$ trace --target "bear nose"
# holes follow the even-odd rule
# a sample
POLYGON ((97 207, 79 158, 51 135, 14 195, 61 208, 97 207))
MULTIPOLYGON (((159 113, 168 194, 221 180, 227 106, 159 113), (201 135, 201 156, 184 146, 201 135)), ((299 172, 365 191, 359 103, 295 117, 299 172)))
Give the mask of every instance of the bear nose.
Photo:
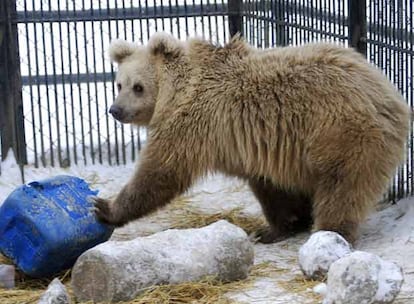
POLYGON ((109 113, 112 114, 112 115, 115 119, 120 120, 122 117, 122 112, 123 112, 121 107, 116 105, 112 105, 109 110, 109 113))

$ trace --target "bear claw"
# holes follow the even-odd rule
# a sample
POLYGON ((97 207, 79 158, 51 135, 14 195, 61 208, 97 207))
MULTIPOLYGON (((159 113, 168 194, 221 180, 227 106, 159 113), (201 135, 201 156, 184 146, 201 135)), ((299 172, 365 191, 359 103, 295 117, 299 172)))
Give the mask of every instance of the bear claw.
POLYGON ((257 242, 264 244, 268 244, 280 242, 288 238, 293 235, 286 233, 278 233, 274 231, 269 227, 265 227, 260 229, 253 233, 253 234, 250 239, 254 239, 257 242))
POLYGON ((121 224, 114 220, 113 215, 111 211, 111 203, 109 200, 97 197, 92 198, 92 199, 94 206, 93 210, 94 210, 96 216, 99 221, 105 224, 117 226, 120 226, 121 224))

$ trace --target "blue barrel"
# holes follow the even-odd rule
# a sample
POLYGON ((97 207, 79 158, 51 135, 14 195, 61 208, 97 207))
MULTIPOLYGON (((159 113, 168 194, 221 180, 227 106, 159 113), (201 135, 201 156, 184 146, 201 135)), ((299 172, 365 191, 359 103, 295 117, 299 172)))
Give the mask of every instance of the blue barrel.
POLYGON ((32 182, 26 185, 22 185, 11 193, 0 208, 0 252, 12 260, 20 270, 30 276, 38 278, 52 275, 62 270, 70 268, 81 254, 88 249, 109 239, 113 231, 113 227, 102 224, 97 221, 92 210, 93 205, 87 198, 96 195, 98 191, 91 190, 85 181, 76 177, 62 175, 45 180, 32 182))

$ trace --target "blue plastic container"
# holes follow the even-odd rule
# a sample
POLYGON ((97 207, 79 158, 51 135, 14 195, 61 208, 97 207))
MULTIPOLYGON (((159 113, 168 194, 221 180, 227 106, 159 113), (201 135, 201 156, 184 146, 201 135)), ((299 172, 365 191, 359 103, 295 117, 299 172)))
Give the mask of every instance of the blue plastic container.
POLYGON ((98 191, 92 191, 84 180, 70 176, 57 176, 49 179, 34 182, 21 186, 11 193, 0 208, 0 252, 11 259, 27 275, 38 278, 52 275, 62 270, 70 268, 81 254, 88 249, 109 239, 114 229, 98 222, 91 208, 93 204, 88 200, 88 196, 95 196, 98 191))

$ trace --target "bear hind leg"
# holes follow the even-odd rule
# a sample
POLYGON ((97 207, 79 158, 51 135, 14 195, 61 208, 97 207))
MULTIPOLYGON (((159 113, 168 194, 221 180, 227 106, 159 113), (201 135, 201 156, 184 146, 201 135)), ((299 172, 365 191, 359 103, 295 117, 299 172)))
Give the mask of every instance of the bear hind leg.
MULTIPOLYGON (((354 243, 358 236, 358 231, 359 225, 365 218, 375 201, 374 195, 369 195, 370 187, 367 182, 365 185, 361 182, 354 182, 354 187, 350 187, 350 182, 342 181, 341 183, 319 186, 320 189, 317 190, 314 197, 313 214, 314 220, 313 231, 325 230, 334 231, 342 235, 349 243, 354 243)), ((376 183, 372 179, 370 183, 376 183)))
POLYGON ((256 232, 261 243, 272 243, 281 241, 299 232, 304 231, 310 228, 312 223, 312 208, 310 200, 305 196, 287 191, 276 186, 269 180, 265 178, 250 179, 249 184, 252 191, 260 203, 264 214, 269 226, 256 232))

